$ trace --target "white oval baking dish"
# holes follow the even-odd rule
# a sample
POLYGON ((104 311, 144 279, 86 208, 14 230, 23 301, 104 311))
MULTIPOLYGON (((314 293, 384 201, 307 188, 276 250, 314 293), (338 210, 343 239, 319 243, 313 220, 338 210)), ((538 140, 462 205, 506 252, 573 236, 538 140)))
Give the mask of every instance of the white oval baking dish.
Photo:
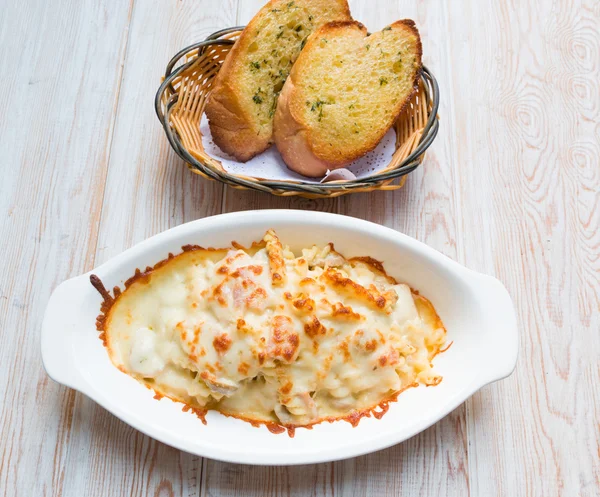
POLYGON ((449 413, 484 385, 510 375, 517 363, 518 337, 514 306, 506 289, 498 280, 469 270, 415 239, 376 224, 336 214, 287 210, 266 210, 231 213, 197 220, 163 232, 135 246, 90 272, 62 283, 52 294, 43 320, 41 342, 44 367, 51 378, 86 395, 133 427, 160 441, 193 454, 236 463, 280 465, 313 463, 348 458, 391 446, 419 433, 449 413), (191 412, 182 412, 182 405, 166 399, 155 400, 151 391, 113 366, 95 328, 95 320, 100 308, 101 297, 88 281, 91 273, 97 274, 108 288, 120 286, 139 268, 150 266, 187 244, 224 247, 234 240, 244 245, 261 238, 267 228, 274 228, 283 242, 294 250, 314 244, 334 242, 336 249, 346 256, 369 255, 383 262, 388 273, 418 290, 432 302, 446 326, 452 346, 434 360, 435 369, 445 377, 439 386, 412 388, 401 394, 382 419, 364 418, 356 428, 343 421, 316 425, 312 430, 298 429, 294 438, 273 434, 264 427, 256 428, 245 422, 209 411, 206 426, 191 412))

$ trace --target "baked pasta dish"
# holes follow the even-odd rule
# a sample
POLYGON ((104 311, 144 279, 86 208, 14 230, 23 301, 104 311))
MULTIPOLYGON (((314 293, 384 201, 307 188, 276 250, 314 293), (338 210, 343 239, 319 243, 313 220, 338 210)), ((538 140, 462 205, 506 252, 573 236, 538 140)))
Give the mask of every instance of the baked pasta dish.
POLYGON ((235 242, 231 248, 219 249, 185 246, 181 255, 173 255, 127 280, 124 291, 116 287, 112 296, 95 275, 90 278, 104 299, 97 325, 114 366, 156 391, 158 397, 165 396, 183 403, 202 417, 210 409, 257 424, 265 424, 275 432, 325 421, 344 419, 356 424, 361 417, 372 414, 380 416, 403 389, 421 384, 437 385, 442 379, 432 368, 431 361, 444 345, 446 332, 430 301, 385 273, 382 263, 369 257, 344 258, 331 244, 323 247, 314 246, 295 253, 282 245, 275 232, 270 229, 261 241, 246 249, 235 242))

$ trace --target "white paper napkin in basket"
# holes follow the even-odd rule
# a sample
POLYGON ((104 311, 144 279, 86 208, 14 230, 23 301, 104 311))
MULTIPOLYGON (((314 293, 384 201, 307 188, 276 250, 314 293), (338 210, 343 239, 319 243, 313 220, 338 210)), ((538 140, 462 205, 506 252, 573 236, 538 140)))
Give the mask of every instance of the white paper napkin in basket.
MULTIPOLYGON (((209 155, 220 161, 227 172, 264 179, 284 181, 298 181, 316 184, 320 183, 324 178, 310 178, 297 174, 287 168, 275 146, 273 146, 261 154, 245 163, 240 163, 220 150, 213 142, 207 118, 203 114, 201 122, 202 143, 205 150, 209 155)), ((391 161, 395 148, 395 132, 391 128, 375 149, 345 168, 359 178, 365 178, 386 167, 391 161)))

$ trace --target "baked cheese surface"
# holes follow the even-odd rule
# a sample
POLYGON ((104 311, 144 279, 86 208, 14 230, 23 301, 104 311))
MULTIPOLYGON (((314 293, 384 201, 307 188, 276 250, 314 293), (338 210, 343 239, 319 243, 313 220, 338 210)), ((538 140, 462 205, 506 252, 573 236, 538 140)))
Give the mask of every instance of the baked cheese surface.
POLYGON ((106 312, 104 322, 105 339, 111 360, 120 369, 161 394, 201 410, 212 409, 250 421, 292 426, 310 425, 326 419, 344 418, 373 409, 406 388, 417 384, 436 385, 442 378, 432 370, 431 361, 444 345, 446 332, 431 303, 407 286, 386 275, 380 263, 367 257, 346 259, 330 245, 303 249, 301 253, 293 254, 270 229, 262 241, 248 249, 240 247, 220 250, 191 247, 136 278, 119 294, 106 312))

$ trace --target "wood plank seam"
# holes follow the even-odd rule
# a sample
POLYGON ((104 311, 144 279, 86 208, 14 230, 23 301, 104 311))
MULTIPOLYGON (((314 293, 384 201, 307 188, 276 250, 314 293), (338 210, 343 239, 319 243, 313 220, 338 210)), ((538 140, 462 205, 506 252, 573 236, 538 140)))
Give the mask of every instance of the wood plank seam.
MULTIPOLYGON (((112 115, 106 148, 109 151, 106 159, 106 171, 105 171, 102 195, 102 199, 100 203, 100 212, 98 216, 98 222, 95 228, 95 241, 93 248, 89 245, 87 251, 89 255, 85 258, 89 261, 90 266, 86 270, 93 269, 99 241, 99 232, 101 224, 106 188, 106 184, 110 168, 110 160, 118 110, 124 69, 129 45, 130 33, 130 27, 133 15, 133 9, 135 0, 130 0, 130 2, 126 24, 127 35, 120 59, 119 63, 120 67, 118 71, 118 80, 113 107, 111 113, 112 115)), ((68 432, 63 437, 69 442, 75 414, 75 405, 78 397, 84 395, 76 390, 67 392, 68 398, 68 417, 66 424, 68 432)), ((68 460, 71 448, 71 444, 67 442, 65 447, 61 447, 59 450, 65 449, 65 460, 68 460)), ((60 496, 63 492, 63 486, 66 474, 66 470, 61 474, 60 481, 60 496)))
MULTIPOLYGON (((449 133, 453 134, 454 140, 450 140, 451 148, 451 154, 450 152, 452 176, 455 180, 458 169, 458 151, 455 145, 456 135, 456 124, 455 103, 453 97, 455 93, 453 77, 447 77, 449 93, 446 97, 448 100, 448 109, 447 116, 443 116, 449 128, 449 133)), ((457 409, 464 409, 465 413, 464 434, 464 440, 466 464, 465 474, 467 490, 468 492, 467 497, 471 497, 471 479, 472 469, 471 465, 469 432, 468 427, 473 418, 470 398, 457 409)), ((454 228, 456 243, 456 253, 459 263, 463 264, 467 263, 464 249, 462 223, 455 221, 454 228)), ((451 54, 451 37, 447 37, 446 50, 446 57, 443 62, 446 66, 446 74, 450 75, 452 74, 450 66, 451 54)), ((462 203, 460 188, 454 188, 453 196, 454 204, 454 211, 459 214, 462 203)), ((447 34, 451 30, 447 3, 445 0, 442 4, 442 14, 447 34)), ((453 181, 455 185, 459 183, 457 181, 453 181)))
POLYGON ((99 238, 98 233, 101 225, 104 208, 106 189, 106 183, 111 165, 112 150, 114 135, 116 128, 116 122, 120 103, 121 89, 124 78, 125 67, 127 59, 130 43, 131 30, 130 28, 133 17, 133 13, 135 6, 135 0, 130 0, 127 23, 127 35, 122 59, 120 63, 119 78, 113 109, 113 119, 112 119, 109 142, 107 144, 108 153, 107 160, 107 165, 102 197, 101 208, 99 216, 99 222, 97 228, 96 240, 94 246, 92 259, 90 268, 94 267, 96 256, 98 249, 99 238))

